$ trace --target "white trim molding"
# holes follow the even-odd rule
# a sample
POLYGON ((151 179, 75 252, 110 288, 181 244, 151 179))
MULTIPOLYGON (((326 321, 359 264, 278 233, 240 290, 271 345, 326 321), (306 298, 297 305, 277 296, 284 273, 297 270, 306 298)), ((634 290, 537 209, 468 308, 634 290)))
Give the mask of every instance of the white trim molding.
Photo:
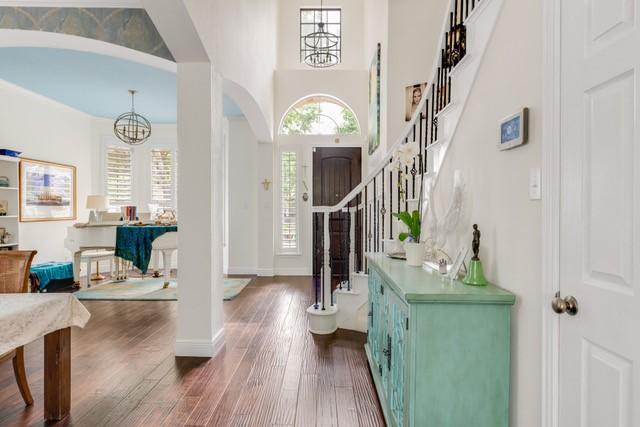
POLYGON ((560 261, 559 256, 560 188, 561 98, 561 0, 543 0, 543 68, 542 119, 543 123, 542 152, 542 286, 542 355, 541 426, 546 427, 559 427, 559 318, 551 309, 550 304, 553 296, 559 289, 559 273, 560 261))
POLYGON ((288 268, 275 268, 275 276, 307 276, 311 277, 312 275, 311 269, 308 267, 292 267, 288 268))
POLYGON ((275 276, 273 268, 257 268, 256 270, 257 276, 262 277, 273 277, 275 276))
POLYGON ((175 357, 200 357, 213 358, 222 350, 225 344, 225 337, 224 328, 221 328, 211 341, 199 340, 176 340, 175 349, 175 357))
POLYGON ((230 275, 257 275, 257 269, 254 267, 246 267, 228 266, 228 269, 227 274, 230 275))

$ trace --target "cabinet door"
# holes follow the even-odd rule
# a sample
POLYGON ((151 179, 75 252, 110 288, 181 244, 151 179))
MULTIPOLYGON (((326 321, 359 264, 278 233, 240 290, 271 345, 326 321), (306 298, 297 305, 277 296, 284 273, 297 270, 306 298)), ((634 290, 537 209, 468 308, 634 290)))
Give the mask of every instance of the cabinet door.
POLYGON ((367 339, 371 355, 377 365, 375 369, 379 370, 380 364, 380 342, 379 338, 380 334, 380 312, 379 308, 380 304, 380 295, 379 291, 380 287, 380 277, 374 269, 370 269, 368 282, 369 288, 369 325, 367 339))
POLYGON ((407 361, 405 358, 408 335, 407 329, 408 325, 408 309, 404 302, 394 295, 390 302, 391 308, 391 328, 390 332, 391 336, 390 373, 391 379, 389 389, 389 402, 390 412, 396 426, 403 426, 405 421, 404 419, 405 411, 405 381, 407 369, 407 361))
POLYGON ((388 401, 389 393, 388 395, 391 366, 391 341, 390 308, 389 299, 392 293, 388 287, 381 280, 380 291, 380 329, 379 338, 382 356, 380 362, 382 366, 381 372, 382 380, 382 387, 385 400, 388 401))

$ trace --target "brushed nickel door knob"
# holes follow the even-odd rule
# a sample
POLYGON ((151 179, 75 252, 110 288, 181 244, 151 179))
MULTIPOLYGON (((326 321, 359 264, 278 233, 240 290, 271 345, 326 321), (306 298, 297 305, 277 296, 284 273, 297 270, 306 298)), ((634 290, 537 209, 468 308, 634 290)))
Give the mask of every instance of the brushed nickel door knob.
POLYGON ((555 313, 561 314, 566 313, 572 316, 576 315, 578 311, 578 303, 576 299, 572 296, 568 296, 564 298, 560 297, 560 292, 557 292, 554 299, 552 301, 552 308, 555 313))

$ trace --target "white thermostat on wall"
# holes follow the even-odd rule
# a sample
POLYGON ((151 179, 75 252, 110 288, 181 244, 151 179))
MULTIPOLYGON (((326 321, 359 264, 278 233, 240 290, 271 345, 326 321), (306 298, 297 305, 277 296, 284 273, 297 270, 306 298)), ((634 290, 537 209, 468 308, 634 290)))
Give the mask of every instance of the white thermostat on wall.
POLYGON ((500 123, 500 137, 497 145, 498 149, 503 150, 511 149, 526 143, 528 139, 528 108, 524 108, 517 113, 504 118, 500 123))

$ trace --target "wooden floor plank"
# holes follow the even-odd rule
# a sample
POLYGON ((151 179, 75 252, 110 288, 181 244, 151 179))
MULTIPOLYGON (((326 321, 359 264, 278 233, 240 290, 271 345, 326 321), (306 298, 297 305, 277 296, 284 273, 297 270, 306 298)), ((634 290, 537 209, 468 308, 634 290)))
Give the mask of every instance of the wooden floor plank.
MULTIPOLYGON (((336 425, 342 427, 384 425, 364 353, 362 334, 337 333, 328 337, 316 337, 307 332, 306 309, 311 302, 311 279, 306 277, 255 278, 236 299, 223 303, 225 326, 225 348, 214 358, 174 358, 176 302, 84 301, 93 316, 85 328, 72 330, 72 398, 71 417, 55 426, 204 426, 297 426, 336 425)), ((43 349, 41 340, 26 346, 25 362, 30 386, 36 402, 32 408, 25 408, 14 381, 10 363, 0 365, 0 426, 43 426, 43 349)))

